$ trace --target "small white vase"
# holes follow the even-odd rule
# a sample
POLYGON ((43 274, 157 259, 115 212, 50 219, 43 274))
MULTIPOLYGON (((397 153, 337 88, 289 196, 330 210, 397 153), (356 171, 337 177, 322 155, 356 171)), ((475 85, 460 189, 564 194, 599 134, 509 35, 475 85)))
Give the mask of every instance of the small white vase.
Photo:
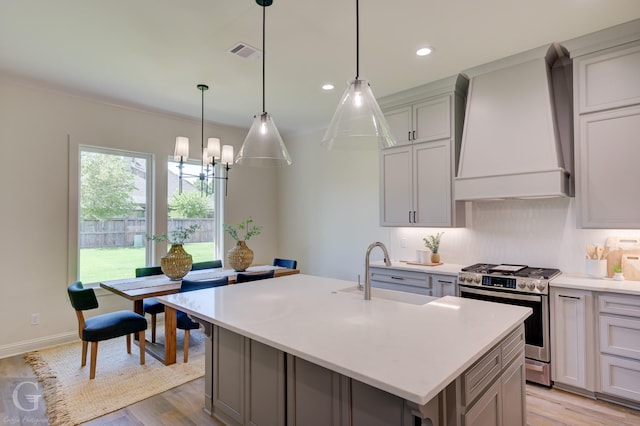
POLYGON ((615 272, 613 276, 613 280, 618 281, 623 281, 625 280, 624 276, 622 272, 615 272))

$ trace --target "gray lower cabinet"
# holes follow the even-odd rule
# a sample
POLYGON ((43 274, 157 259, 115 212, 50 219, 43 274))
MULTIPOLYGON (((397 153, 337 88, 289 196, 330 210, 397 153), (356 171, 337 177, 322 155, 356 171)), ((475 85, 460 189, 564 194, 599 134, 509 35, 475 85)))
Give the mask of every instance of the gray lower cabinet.
POLYGON ((222 328, 215 326, 213 337, 213 401, 211 409, 212 414, 231 425, 245 425, 260 426, 285 424, 285 366, 283 352, 222 328))
POLYGON ((524 325, 522 325, 493 347, 428 403, 420 406, 389 393, 217 326, 213 327, 211 353, 212 369, 211 378, 213 387, 210 413, 229 425, 348 426, 407 426, 440 424, 444 426, 526 425, 526 415, 524 359, 524 325))
POLYGON ((380 267, 370 267, 371 284, 374 287, 419 294, 436 297, 451 296, 455 296, 457 291, 456 282, 457 284, 457 275, 434 274, 418 271, 410 271, 392 268, 380 267))

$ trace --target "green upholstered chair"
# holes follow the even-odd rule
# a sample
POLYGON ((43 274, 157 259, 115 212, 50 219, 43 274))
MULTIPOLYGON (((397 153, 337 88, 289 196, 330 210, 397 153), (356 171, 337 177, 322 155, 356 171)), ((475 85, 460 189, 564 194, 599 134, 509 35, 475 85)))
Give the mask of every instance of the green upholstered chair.
POLYGON ((259 280, 266 279, 274 277, 274 270, 269 271, 257 273, 248 273, 238 272, 236 276, 236 283, 241 283, 259 280))
POLYGON ((288 259, 274 258, 273 265, 274 266, 278 266, 291 269, 296 269, 297 267, 297 260, 288 259))
MULTIPOLYGON (((184 355, 183 360, 186 364, 188 360, 188 353, 190 337, 190 330, 198 329, 200 325, 198 322, 192 321, 186 313, 178 310, 176 313, 176 327, 179 329, 184 330, 184 342, 183 353, 184 355)), ((181 293, 215 287, 228 285, 228 277, 217 278, 217 279, 197 281, 186 280, 182 280, 180 291, 181 293)))
MULTIPOLYGON (((156 300, 156 298, 147 298, 143 300, 143 313, 151 315, 151 330, 152 336, 151 340, 154 344, 156 341, 156 332, 157 314, 164 313, 164 305, 156 300)), ((148 267, 135 268, 135 276, 138 277, 150 276, 163 274, 160 266, 148 266, 148 267)))
POLYGON ((222 268, 222 261, 220 260, 214 260, 210 261, 196 262, 192 264, 192 270, 210 269, 217 268, 222 268))
POLYGON ((88 342, 91 342, 90 380, 95 378, 98 342, 126 335, 127 353, 131 353, 131 333, 139 333, 140 362, 142 366, 145 362, 145 331, 148 327, 145 317, 129 310, 118 311, 95 316, 85 319, 83 311, 98 308, 98 302, 93 288, 84 288, 79 280, 68 286, 68 293, 71 305, 75 309, 78 321, 79 336, 82 341, 82 353, 81 366, 85 367, 88 342))

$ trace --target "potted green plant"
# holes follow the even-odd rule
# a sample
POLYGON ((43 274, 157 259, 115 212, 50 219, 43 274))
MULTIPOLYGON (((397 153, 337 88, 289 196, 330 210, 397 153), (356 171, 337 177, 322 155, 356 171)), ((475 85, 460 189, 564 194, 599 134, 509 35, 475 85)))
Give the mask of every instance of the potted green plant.
POLYGON ((248 266, 253 262, 254 254, 252 250, 245 244, 251 237, 259 235, 262 231, 263 227, 255 224, 251 216, 243 221, 232 224, 224 224, 224 229, 227 234, 236 241, 236 246, 229 250, 227 254, 227 258, 231 267, 238 272, 245 271, 248 266))
POLYGON ((614 275, 613 273, 613 280, 620 281, 626 280, 625 279, 621 266, 622 265, 617 264, 613 266, 614 275))
POLYGON ((166 276, 173 280, 179 280, 185 276, 191 269, 192 265, 192 256, 184 250, 183 245, 201 226, 198 224, 194 224, 188 227, 178 227, 169 233, 165 233, 158 235, 148 236, 147 239, 159 242, 167 241, 170 245, 170 248, 166 255, 161 257, 161 269, 166 276))
POLYGON ((431 251, 431 263, 435 264, 439 264, 440 260, 439 247, 441 238, 444 232, 439 232, 439 233, 423 238, 424 243, 427 248, 431 251))

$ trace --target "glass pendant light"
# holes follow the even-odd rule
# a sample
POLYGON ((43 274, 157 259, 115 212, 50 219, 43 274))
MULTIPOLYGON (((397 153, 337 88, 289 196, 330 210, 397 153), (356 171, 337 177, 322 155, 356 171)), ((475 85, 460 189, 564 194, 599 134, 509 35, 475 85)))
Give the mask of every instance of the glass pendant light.
POLYGON ((356 78, 350 82, 341 99, 322 141, 329 149, 341 147, 346 148, 350 145, 359 146, 356 142, 363 142, 369 140, 377 140, 380 149, 395 146, 395 141, 392 136, 385 118, 376 101, 368 81, 359 77, 359 2, 356 0, 356 78))
POLYGON ((266 7, 272 5, 272 0, 256 0, 257 4, 263 7, 263 43, 262 92, 262 113, 255 115, 253 123, 235 160, 236 164, 263 167, 288 165, 292 164, 291 158, 272 118, 265 110, 265 33, 266 7))

